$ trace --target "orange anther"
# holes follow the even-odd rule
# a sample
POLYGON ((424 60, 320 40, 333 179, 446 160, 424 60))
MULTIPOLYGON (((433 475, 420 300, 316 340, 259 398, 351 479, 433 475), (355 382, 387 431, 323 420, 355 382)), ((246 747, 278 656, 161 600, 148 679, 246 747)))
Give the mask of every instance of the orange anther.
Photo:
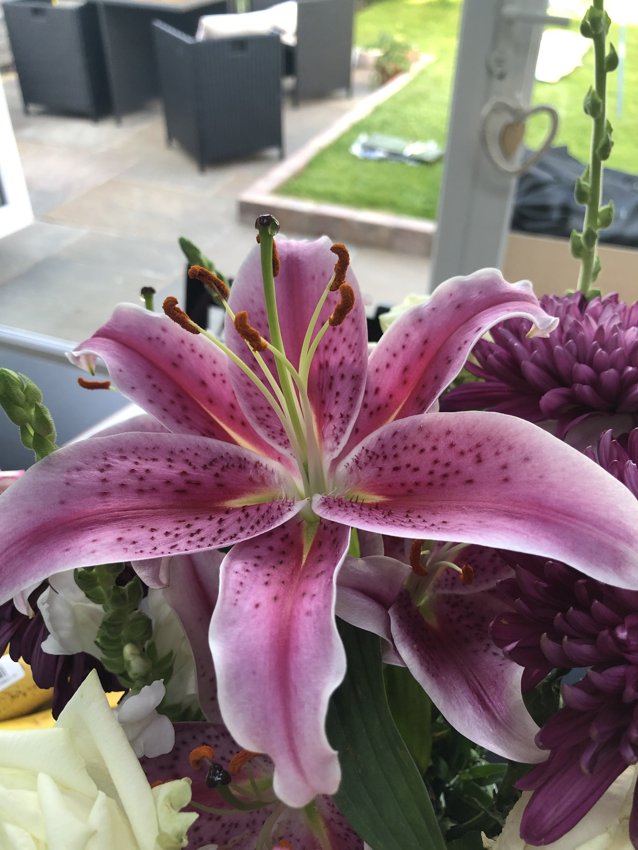
POLYGON ((280 269, 280 261, 276 244, 274 239, 272 245, 273 254, 272 258, 273 270, 273 277, 277 277, 279 273, 280 269))
POLYGON ((337 261, 334 267, 334 280, 330 288, 333 291, 337 291, 346 281, 346 273, 349 266, 350 259, 348 250, 343 243, 335 243, 330 247, 330 251, 337 255, 337 261))
POLYGON ((468 562, 461 567, 460 578, 461 582, 465 585, 471 584, 474 580, 475 572, 473 567, 468 562))
POLYGON ((274 846, 273 850, 293 850, 293 845, 289 840, 285 839, 280 839, 276 845, 274 846))
POLYGON ((179 308, 177 299, 173 296, 168 296, 163 303, 163 310, 165 314, 185 330, 193 334, 199 334, 199 330, 184 311, 179 308))
POLYGON ((102 381, 95 381, 84 379, 83 377, 79 377, 77 381, 80 387, 91 390, 104 389, 110 389, 112 383, 108 380, 102 381))
POLYGON ((344 283, 339 287, 340 299, 329 318, 329 322, 330 326, 335 327, 341 324, 353 308, 355 301, 355 295, 352 287, 344 283))
POLYGON ((238 773, 244 765, 260 754, 246 750, 241 750, 232 757, 228 765, 228 769, 231 775, 238 773))
POLYGON ((421 554, 424 541, 419 539, 417 539, 412 542, 410 549, 409 561, 413 571, 417 575, 423 577, 427 576, 427 570, 421 565, 421 554))
POLYGON ((249 345, 253 351, 264 351, 267 347, 267 343, 258 330, 249 323, 247 311, 240 311, 236 314, 234 323, 236 329, 239 334, 249 345))
POLYGON ((199 745, 190 751, 188 758, 189 764, 194 770, 198 770, 202 765, 205 760, 212 761, 215 755, 214 749, 209 745, 199 745))
POLYGON ((207 289, 211 290, 223 300, 227 300, 230 292, 228 285, 222 280, 206 268, 198 265, 191 265, 188 270, 188 275, 190 279, 195 279, 202 283, 207 289))

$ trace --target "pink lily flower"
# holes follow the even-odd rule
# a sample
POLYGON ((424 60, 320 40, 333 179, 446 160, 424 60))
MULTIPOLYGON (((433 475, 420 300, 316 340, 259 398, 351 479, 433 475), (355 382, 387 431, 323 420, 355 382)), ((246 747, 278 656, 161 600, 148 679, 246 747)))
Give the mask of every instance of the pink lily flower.
POLYGON ((335 624, 335 579, 349 547, 350 527, 418 539, 446 539, 529 552, 564 561, 593 576, 623 586, 638 587, 638 504, 620 483, 583 456, 530 423, 501 414, 478 412, 438 414, 437 397, 461 369, 472 346, 493 324, 508 316, 524 316, 546 333, 554 326, 526 282, 510 285, 493 269, 441 284, 430 300, 399 319, 368 358, 364 309, 354 275, 346 266, 344 249, 324 239, 309 243, 278 240, 280 270, 275 283, 268 227, 260 228, 261 241, 239 270, 228 304, 224 345, 135 306, 118 306, 111 319, 75 352, 74 361, 90 369, 97 355, 106 363, 115 386, 167 427, 169 433, 124 433, 69 445, 33 467, 1 497, 0 602, 43 576, 78 565, 162 557, 233 545, 221 567, 219 596, 209 631, 221 713, 232 737, 248 750, 267 754, 275 762, 274 793, 289 806, 305 806, 316 794, 334 794, 341 778, 338 757, 326 738, 325 720, 329 699, 345 673, 345 655, 335 624), (613 504, 614 523, 599 524, 601 505, 613 504))
POLYGON ((234 741, 223 724, 196 722, 175 724, 175 746, 170 753, 154 758, 143 758, 140 763, 150 783, 167 782, 175 778, 187 777, 192 783, 192 804, 187 808, 197 812, 199 817, 189 829, 187 850, 203 850, 215 846, 222 850, 320 850, 362 850, 363 842, 351 828, 330 797, 320 796, 302 809, 288 807, 277 799, 273 791, 273 764, 266 756, 242 750, 234 741))

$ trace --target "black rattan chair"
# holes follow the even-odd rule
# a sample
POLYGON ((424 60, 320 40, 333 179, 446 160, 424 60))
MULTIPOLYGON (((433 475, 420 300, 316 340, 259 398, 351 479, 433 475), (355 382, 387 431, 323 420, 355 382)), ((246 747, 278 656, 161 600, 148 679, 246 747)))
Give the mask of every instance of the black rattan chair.
POLYGON ((96 7, 92 2, 53 6, 43 0, 10 0, 3 5, 10 44, 20 85, 25 111, 33 104, 41 105, 53 110, 91 116, 93 120, 110 111, 110 97, 96 7))
MULTIPOLYGON (((286 48, 292 53, 291 62, 286 65, 295 77, 294 99, 296 103, 307 98, 321 97, 339 89, 344 89, 349 96, 352 91, 351 79, 354 11, 354 0, 298 0, 297 44, 295 48, 286 48)), ((252 11, 268 8, 281 0, 251 0, 252 11)))
POLYGON ((194 157, 202 170, 210 163, 243 157, 263 148, 275 147, 283 157, 280 72, 281 50, 279 39, 275 35, 212 39, 200 41, 160 21, 154 21, 153 26, 157 61, 169 144, 175 139, 194 157))

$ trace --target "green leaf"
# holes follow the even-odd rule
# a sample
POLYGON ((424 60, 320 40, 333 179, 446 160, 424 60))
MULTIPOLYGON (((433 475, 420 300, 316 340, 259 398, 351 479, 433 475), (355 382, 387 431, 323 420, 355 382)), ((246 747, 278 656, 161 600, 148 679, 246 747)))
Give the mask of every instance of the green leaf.
POLYGON ((340 632, 346 650, 348 665, 346 678, 332 698, 327 723, 329 740, 339 753, 343 779, 334 800, 356 832, 375 850, 405 850, 409 848, 427 848, 431 850, 445 850, 445 845, 423 781, 392 719, 385 694, 379 642, 377 637, 340 622, 340 632))
POLYGON ((430 763, 432 742, 431 727, 431 703, 427 695, 407 668, 387 664, 384 669, 384 675, 387 697, 392 716, 403 739, 410 753, 421 773, 425 773, 430 763))
POLYGON ((480 832, 473 831, 467 833, 461 837, 451 842, 448 846, 448 850, 483 850, 483 845, 480 832))

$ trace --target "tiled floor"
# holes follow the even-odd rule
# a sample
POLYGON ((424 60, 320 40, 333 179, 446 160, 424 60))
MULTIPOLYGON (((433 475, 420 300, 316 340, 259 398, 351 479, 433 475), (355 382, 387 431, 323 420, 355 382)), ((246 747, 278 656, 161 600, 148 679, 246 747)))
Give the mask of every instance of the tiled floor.
MULTIPOLYGON (((176 239, 184 234, 201 246, 227 274, 234 274, 254 239, 253 227, 237 221, 237 197, 278 162, 276 152, 264 152, 248 159, 209 168, 203 174, 179 147, 167 148, 159 104, 151 104, 146 110, 127 117, 119 127, 111 117, 94 124, 91 120, 43 113, 23 114, 16 76, 8 74, 3 81, 36 220, 32 226, 0 240, 0 287, 1 323, 71 339, 82 339, 107 318, 115 302, 136 299, 141 285, 152 285, 161 293, 181 294, 184 263, 176 239)), ((429 263, 424 258, 352 246, 353 266, 369 302, 396 301, 409 291, 426 289, 429 263)), ((340 95, 295 107, 286 104, 284 119, 286 150, 290 155, 368 94, 367 84, 359 79, 352 101, 340 95)))

